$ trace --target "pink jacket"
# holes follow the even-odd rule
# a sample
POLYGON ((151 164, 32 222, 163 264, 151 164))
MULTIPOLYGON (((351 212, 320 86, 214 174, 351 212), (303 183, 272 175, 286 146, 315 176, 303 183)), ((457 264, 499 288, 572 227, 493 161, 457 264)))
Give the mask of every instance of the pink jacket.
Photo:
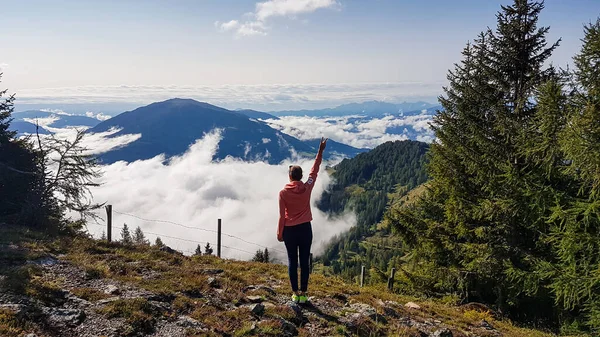
POLYGON ((308 178, 306 182, 298 181, 293 181, 285 185, 279 194, 279 207, 280 213, 277 236, 282 237, 284 226, 293 226, 307 222, 312 221, 312 215, 310 205, 310 201, 311 193, 314 187, 322 159, 322 152, 319 152, 312 167, 308 178))

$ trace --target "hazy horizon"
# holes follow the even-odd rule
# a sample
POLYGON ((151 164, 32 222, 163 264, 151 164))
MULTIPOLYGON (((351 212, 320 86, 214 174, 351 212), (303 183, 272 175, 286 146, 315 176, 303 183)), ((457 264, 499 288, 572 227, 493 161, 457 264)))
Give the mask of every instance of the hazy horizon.
MULTIPOLYGON (((0 71, 4 73, 2 87, 17 95, 17 106, 40 105, 53 109, 59 105, 100 107, 104 105, 127 108, 175 97, 188 97, 233 109, 246 108, 267 111, 332 107, 340 104, 373 100, 396 102, 421 100, 433 103, 442 92, 448 70, 460 59, 463 47, 481 31, 494 26, 496 12, 511 1, 462 0, 450 2, 439 0, 415 3, 390 0, 366 1, 327 0, 207 0, 201 2, 186 0, 170 3, 155 1, 85 1, 64 0, 52 3, 39 0, 25 2, 0 1, 4 16, 0 23, 1 37, 0 71)), ((563 39, 551 61, 558 66, 568 66, 580 46, 584 24, 594 21, 600 10, 600 2, 593 0, 547 0, 538 25, 551 27, 548 42, 563 39)))

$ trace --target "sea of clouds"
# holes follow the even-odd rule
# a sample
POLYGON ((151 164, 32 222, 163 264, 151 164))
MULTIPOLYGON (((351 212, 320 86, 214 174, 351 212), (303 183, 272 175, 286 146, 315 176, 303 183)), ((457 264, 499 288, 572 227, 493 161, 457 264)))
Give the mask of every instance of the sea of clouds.
POLYGON ((268 119, 264 121, 272 127, 302 140, 308 140, 323 137, 327 137, 336 141, 359 148, 373 148, 385 142, 390 141, 413 139, 425 142, 431 142, 435 136, 429 125, 432 120, 432 115, 424 115, 410 116, 387 116, 379 118, 362 118, 358 116, 326 117, 284 116, 277 119, 268 119), (400 132, 390 133, 391 128, 398 129, 404 129, 400 132))
MULTIPOLYGON (((101 186, 91 189, 95 202, 113 205, 113 227, 121 227, 126 223, 132 232, 138 225, 152 242, 158 236, 170 247, 190 254, 199 243, 202 247, 208 242, 215 248, 217 220, 222 218, 223 244, 222 257, 249 260, 255 251, 267 247, 278 261, 284 262, 286 258, 284 245, 276 240, 276 232, 279 214, 278 205, 278 193, 288 181, 287 171, 290 164, 300 164, 307 172, 312 165, 312 160, 289 160, 275 166, 260 162, 250 163, 231 158, 215 162, 212 159, 221 138, 219 131, 213 131, 195 142, 185 154, 167 160, 162 156, 130 163, 120 162, 102 167, 101 186)), ((314 238, 312 252, 317 255, 322 252, 327 242, 336 235, 347 230, 355 224, 355 216, 349 213, 332 220, 314 206, 332 179, 323 169, 327 163, 323 163, 312 197, 314 238)), ((94 153, 103 152, 137 139, 138 135, 128 135, 106 143, 107 137, 116 130, 107 133, 92 135, 85 139, 85 145, 94 153)), ((98 221, 90 220, 88 226, 89 233, 98 238, 105 229, 106 212, 100 208, 96 213, 99 217, 98 221)), ((59 137, 70 137, 74 130, 61 130, 59 137)), ((120 238, 119 230, 114 228, 113 239, 120 238)))

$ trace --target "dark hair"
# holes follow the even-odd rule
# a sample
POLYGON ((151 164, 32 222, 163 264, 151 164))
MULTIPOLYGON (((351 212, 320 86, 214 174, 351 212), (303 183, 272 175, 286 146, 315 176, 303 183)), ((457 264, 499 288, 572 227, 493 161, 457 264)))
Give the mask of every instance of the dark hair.
POLYGON ((295 181, 300 181, 302 178, 302 169, 300 166, 294 165, 290 165, 289 168, 289 174, 292 180, 295 181))

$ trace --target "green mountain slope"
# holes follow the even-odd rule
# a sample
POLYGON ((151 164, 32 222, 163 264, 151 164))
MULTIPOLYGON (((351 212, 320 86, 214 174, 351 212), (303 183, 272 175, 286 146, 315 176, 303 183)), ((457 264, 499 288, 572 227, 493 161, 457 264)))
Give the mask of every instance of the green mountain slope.
POLYGON ((329 212, 332 218, 350 210, 355 213, 357 218, 357 225, 348 232, 332 240, 321 259, 326 271, 341 275, 348 279, 354 279, 360 274, 361 266, 365 265, 368 270, 372 267, 385 271, 390 260, 401 253, 401 249, 393 250, 380 250, 371 243, 376 242, 391 244, 399 247, 393 238, 385 239, 389 231, 385 228, 378 229, 377 225, 382 219, 387 206, 391 200, 401 198, 412 189, 426 181, 427 177, 425 170, 426 154, 428 150, 428 144, 414 141, 397 141, 384 143, 371 151, 343 161, 333 168, 331 173, 335 181, 322 196, 318 205, 322 211, 329 212))

